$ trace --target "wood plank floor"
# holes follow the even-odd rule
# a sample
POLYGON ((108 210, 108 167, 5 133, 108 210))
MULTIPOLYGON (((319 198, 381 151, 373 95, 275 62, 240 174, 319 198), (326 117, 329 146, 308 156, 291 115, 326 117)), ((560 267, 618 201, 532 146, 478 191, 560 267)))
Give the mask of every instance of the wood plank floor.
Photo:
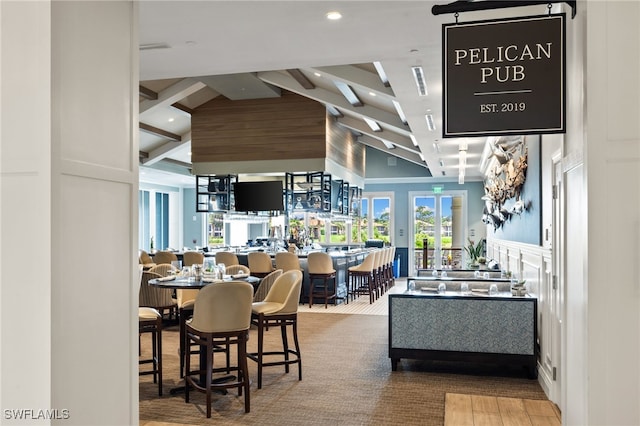
POLYGON ((445 403, 445 426, 524 426, 561 425, 561 418, 558 409, 550 400, 533 400, 475 395, 447 393, 445 403))

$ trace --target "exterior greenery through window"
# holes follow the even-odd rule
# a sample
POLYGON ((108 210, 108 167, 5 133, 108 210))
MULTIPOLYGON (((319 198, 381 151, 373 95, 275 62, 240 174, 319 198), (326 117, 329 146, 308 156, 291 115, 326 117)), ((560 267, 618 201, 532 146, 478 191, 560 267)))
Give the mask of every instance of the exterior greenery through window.
POLYGON ((363 194, 361 205, 362 216, 360 222, 360 241, 364 241, 371 239, 382 240, 386 244, 392 244, 391 237, 392 210, 391 209, 391 197, 379 196, 372 194, 363 194))

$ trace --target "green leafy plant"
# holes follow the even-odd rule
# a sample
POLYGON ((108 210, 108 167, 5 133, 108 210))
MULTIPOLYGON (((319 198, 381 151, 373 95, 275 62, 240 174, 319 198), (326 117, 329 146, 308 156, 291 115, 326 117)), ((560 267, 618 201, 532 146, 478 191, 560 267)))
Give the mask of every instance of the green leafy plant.
POLYGON ((478 263, 478 259, 482 256, 484 245, 484 240, 481 240, 476 244, 472 239, 468 238, 469 244, 465 248, 471 262, 472 263, 478 263))

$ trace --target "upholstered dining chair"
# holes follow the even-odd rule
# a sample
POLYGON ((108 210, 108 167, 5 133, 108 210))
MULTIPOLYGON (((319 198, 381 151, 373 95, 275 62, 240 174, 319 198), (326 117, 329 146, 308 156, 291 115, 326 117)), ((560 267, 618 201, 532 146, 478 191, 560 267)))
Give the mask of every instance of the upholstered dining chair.
POLYGON ((323 298, 326 310, 329 300, 335 300, 340 297, 337 296, 337 292, 336 271, 333 266, 333 262, 331 256, 324 252, 312 252, 307 256, 308 265, 309 287, 308 295, 309 299, 309 307, 312 307, 314 297, 323 298), (333 279, 333 286, 330 291, 330 282, 333 279))
POLYGON ((275 268, 280 269, 284 272, 291 270, 302 270, 298 256, 294 253, 290 252, 278 252, 275 256, 275 268))
POLYGON ((174 253, 170 251, 158 251, 153 257, 153 261, 157 264, 161 264, 166 263, 171 264, 172 261, 177 261, 178 259, 177 255, 174 253))
POLYGON ((162 275, 153 272, 143 271, 139 293, 139 307, 149 307, 157 309, 164 318, 164 310, 168 310, 170 314, 178 309, 176 302, 172 297, 172 290, 167 288, 160 288, 151 286, 148 282, 152 279, 162 278, 162 275))
POLYGON ((139 253, 139 264, 143 265, 144 269, 148 269, 155 265, 155 264, 153 260, 149 254, 144 250, 140 250, 139 253))
POLYGON ((183 253, 183 260, 182 262, 183 266, 190 266, 195 264, 199 264, 201 265, 204 263, 205 257, 203 253, 195 251, 187 251, 183 253))
POLYGON ((223 263, 226 267, 232 265, 236 265, 240 264, 239 260, 236 254, 231 252, 217 252, 215 255, 215 260, 216 264, 223 263))
MULTIPOLYGON (((151 370, 139 370, 139 375, 153 375, 153 381, 158 384, 158 390, 159 396, 162 396, 162 316, 155 308, 139 307, 138 311, 139 327, 139 356, 142 356, 141 347, 141 336, 147 333, 151 335, 151 356, 148 358, 139 358, 139 365, 152 364, 151 370)), ((141 286, 143 274, 143 265, 139 264, 139 271, 138 282, 141 286)))
POLYGON ((179 328, 179 336, 180 340, 179 345, 180 367, 180 377, 184 377, 185 355, 185 329, 186 322, 192 315, 194 306, 199 290, 192 289, 186 290, 176 290, 179 328))
POLYGON ((158 274, 163 277, 165 277, 171 274, 175 274, 179 272, 177 268, 174 265, 165 263, 161 263, 154 266, 149 269, 148 272, 150 272, 158 274))
POLYGON ((246 343, 248 339, 251 322, 253 287, 248 283, 239 281, 212 283, 201 289, 195 301, 193 317, 186 324, 186 343, 185 402, 189 403, 190 386, 206 394, 206 417, 211 418, 211 410, 212 390, 221 389, 238 388, 239 397, 244 392, 245 413, 250 412, 250 383, 247 365, 246 343), (226 368, 214 367, 214 347, 220 345, 237 345, 237 365, 231 367, 227 364, 226 368), (205 350, 204 358, 205 365, 200 364, 198 369, 191 370, 191 352, 192 344, 200 346, 201 350, 205 350), (213 373, 236 371, 238 376, 228 381, 214 383, 212 379, 213 373), (204 376, 204 383, 200 382, 204 376))
POLYGON ((148 358, 139 358, 139 365, 152 364, 151 370, 139 370, 139 375, 153 375, 153 382, 158 384, 158 395, 162 396, 163 391, 162 386, 162 316, 158 310, 148 307, 138 307, 139 331, 139 335, 147 334, 151 334, 151 356, 148 358))
POLYGON ((256 362, 258 369, 258 389, 262 388, 262 375, 263 367, 284 365, 287 374, 291 364, 298 364, 298 378, 302 381, 301 360, 301 355, 297 333, 297 316, 303 273, 297 269, 284 273, 276 279, 267 295, 263 301, 252 303, 251 323, 257 326, 258 332, 257 352, 247 354, 248 358, 256 362), (282 350, 274 351, 264 351, 264 331, 272 325, 281 327, 282 345, 282 350), (288 347, 287 327, 290 327, 294 342, 294 350, 288 347), (266 361, 265 356, 271 359, 274 357, 279 358, 273 361, 266 361))
POLYGON ((251 272, 251 275, 259 278, 263 278, 275 270, 274 269, 271 258, 269 254, 265 252, 254 252, 248 252, 248 265, 251 272))
POLYGON ((253 302, 259 302, 264 300, 273 284, 277 278, 281 276, 283 272, 281 269, 277 269, 271 273, 263 278, 256 289, 254 295, 253 302))
POLYGON ((248 266, 238 264, 236 265, 232 265, 226 266, 225 270, 225 274, 230 275, 245 274, 249 275, 250 274, 250 270, 248 266))

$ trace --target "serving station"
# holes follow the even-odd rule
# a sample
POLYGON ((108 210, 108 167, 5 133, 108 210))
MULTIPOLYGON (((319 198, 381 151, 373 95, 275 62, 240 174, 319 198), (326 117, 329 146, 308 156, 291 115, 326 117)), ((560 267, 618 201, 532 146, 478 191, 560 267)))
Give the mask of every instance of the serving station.
POLYGON ((392 365, 392 370, 396 371, 401 358, 449 361, 459 361, 522 365, 531 379, 537 377, 537 346, 536 342, 537 330, 537 299, 529 296, 518 297, 512 296, 511 292, 502 291, 494 296, 479 290, 462 293, 458 291, 448 291, 437 293, 419 290, 413 290, 400 294, 389 294, 389 355, 392 365))

